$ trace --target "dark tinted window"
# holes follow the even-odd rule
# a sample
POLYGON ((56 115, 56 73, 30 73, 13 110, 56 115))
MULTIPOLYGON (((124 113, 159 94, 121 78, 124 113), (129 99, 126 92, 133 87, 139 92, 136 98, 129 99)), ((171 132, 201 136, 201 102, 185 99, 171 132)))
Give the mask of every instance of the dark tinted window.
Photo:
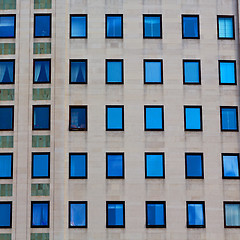
POLYGON ((14 72, 15 64, 14 60, 0 60, 0 84, 9 84, 14 83, 14 72))
POLYGON ((50 14, 46 14, 38 15, 36 13, 34 20, 35 20, 34 25, 34 37, 51 37, 51 16, 50 14))
POLYGON ((87 129, 87 107, 77 107, 73 106, 75 107, 70 107, 70 123, 69 130, 77 130, 86 131, 87 129))
POLYGON ((50 130, 50 106, 33 106, 33 130, 50 130))
POLYGON ((11 15, 1 15, 0 18, 0 38, 15 38, 15 16, 11 15))

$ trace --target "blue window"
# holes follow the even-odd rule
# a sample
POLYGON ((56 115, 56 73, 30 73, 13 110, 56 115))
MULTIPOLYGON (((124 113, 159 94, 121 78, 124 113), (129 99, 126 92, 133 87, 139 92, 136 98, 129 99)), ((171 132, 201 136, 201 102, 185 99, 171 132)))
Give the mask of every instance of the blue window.
POLYGON ((220 84, 236 84, 236 61, 219 61, 219 74, 220 84))
POLYGON ((8 130, 13 130, 14 114, 14 107, 12 106, 1 106, 0 109, 0 129, 1 131, 8 130))
POLYGON ((165 202, 159 202, 151 201, 147 201, 146 204, 146 227, 149 228, 165 228, 166 226, 166 209, 165 202))
POLYGON ((199 16, 197 15, 182 15, 182 38, 190 38, 188 39, 200 38, 199 29, 199 16))
POLYGON ((122 153, 107 153, 106 155, 107 161, 106 170, 107 174, 107 178, 124 178, 124 154, 122 153))
POLYGON ((222 154, 222 165, 223 169, 222 174, 223 172, 223 178, 238 178, 240 177, 239 168, 239 155, 237 154, 222 154))
POLYGON ((233 228, 240 227, 240 202, 224 202, 224 224, 225 228, 233 228))
POLYGON ((43 59, 39 60, 34 60, 34 71, 33 69, 34 75, 34 83, 50 83, 51 81, 51 60, 49 59, 43 59))
POLYGON ((87 228, 87 202, 85 201, 73 201, 69 202, 69 228, 87 228))
POLYGON ((148 178, 163 178, 165 177, 164 160, 164 153, 145 153, 145 177, 148 178))
POLYGON ((124 129, 124 107, 122 106, 106 106, 106 130, 117 131, 123 131, 124 129))
POLYGON ((237 107, 220 107, 221 115, 221 131, 238 131, 238 111, 237 107))
POLYGON ((163 131, 164 129, 163 106, 146 106, 144 107, 145 117, 145 131, 154 131, 152 130, 163 131))
POLYGON ((14 83, 15 71, 15 61, 13 60, 0 60, 0 84, 12 84, 14 83))
POLYGON ((200 84, 201 82, 200 65, 200 61, 198 60, 183 60, 183 68, 184 84, 200 84))
POLYGON ((0 179, 9 179, 13 178, 13 154, 11 153, 1 153, 0 156, 0 179))
POLYGON ((70 60, 70 84, 86 84, 87 82, 87 60, 70 60))
POLYGON ((49 178, 50 176, 50 153, 33 153, 32 156, 32 178, 49 178))
POLYGON ((162 16, 160 15, 143 15, 143 37, 146 38, 162 38, 162 16))
POLYGON ((33 106, 33 130, 50 130, 50 106, 33 106))
POLYGON ((105 28, 106 34, 106 38, 122 38, 123 36, 123 16, 121 15, 106 15, 106 30, 105 28))
POLYGON ((69 156, 69 178, 87 178, 87 154, 85 153, 70 153, 69 156))
POLYGON ((0 202, 0 228, 12 228, 12 202, 0 202))
POLYGON ((16 16, 14 15, 1 15, 0 18, 0 38, 15 38, 16 20, 16 16))
POLYGON ((162 60, 144 60, 144 83, 147 84, 162 84, 163 82, 163 65, 162 60))
POLYGON ((87 131, 87 107, 85 106, 70 106, 70 110, 69 129, 70 131, 74 130, 75 131, 87 131))
POLYGON ((107 210, 106 225, 109 228, 124 228, 125 226, 125 202, 119 201, 117 202, 107 202, 106 205, 107 210))
POLYGON ((218 39, 233 39, 235 38, 234 23, 234 17, 232 16, 218 16, 218 39))
POLYGON ((185 163, 186 170, 186 178, 204 178, 203 169, 203 154, 201 153, 187 153, 186 152, 185 157, 186 165, 185 163))
POLYGON ((49 228, 49 202, 32 202, 31 205, 31 227, 34 228, 49 228))
POLYGON ((185 131, 202 131, 202 107, 200 106, 184 106, 184 117, 185 127, 185 131))
POLYGON ((205 203, 203 202, 187 202, 187 227, 190 228, 205 228, 205 203))
POLYGON ((70 15, 70 38, 87 38, 87 15, 70 15))
POLYGON ((106 60, 106 83, 123 83, 123 60, 106 60))
POLYGON ((51 37, 51 14, 35 14, 34 17, 34 37, 42 37, 40 38, 47 37, 51 37))

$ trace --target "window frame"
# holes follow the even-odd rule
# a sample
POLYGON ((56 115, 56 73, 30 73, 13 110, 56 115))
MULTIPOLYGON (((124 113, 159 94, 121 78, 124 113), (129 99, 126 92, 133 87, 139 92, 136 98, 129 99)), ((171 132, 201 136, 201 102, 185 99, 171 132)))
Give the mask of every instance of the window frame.
POLYGON ((185 152, 185 179, 204 179, 204 157, 202 152, 185 152), (201 155, 201 162, 202 172, 202 176, 188 176, 187 173, 187 156, 189 155, 201 155))
POLYGON ((31 201, 31 221, 30 228, 50 228, 50 201, 31 201), (46 204, 47 202, 48 210, 48 225, 42 226, 34 226, 33 223, 33 205, 36 204, 42 204, 42 203, 46 204))
POLYGON ((219 85, 237 85, 237 73, 236 60, 218 60, 218 67, 219 81, 219 85), (235 82, 233 83, 221 83, 221 77, 220 64, 223 63, 233 63, 234 65, 234 72, 235 82))
POLYGON ((69 84, 75 84, 73 85, 78 84, 88 84, 88 59, 69 59, 69 84), (71 82, 71 64, 74 62, 85 62, 86 66, 86 82, 71 82))
POLYGON ((9 152, 11 153, 0 153, 0 156, 4 156, 8 155, 6 156, 11 155, 11 177, 0 177, 0 179, 13 179, 13 152, 9 152))
POLYGON ((183 84, 186 85, 201 85, 201 60, 199 59, 183 59, 183 84), (185 63, 188 62, 198 62, 199 66, 199 82, 195 83, 196 82, 186 82, 185 79, 186 75, 185 70, 185 63))
POLYGON ((200 21, 199 14, 183 14, 181 15, 182 25, 182 39, 200 39, 200 21), (184 17, 197 17, 198 32, 198 36, 196 37, 184 37, 184 29, 183 25, 184 21, 183 22, 184 17))
POLYGON ((235 22, 234 15, 217 15, 217 36, 218 40, 235 40, 235 22), (224 37, 222 39, 219 35, 219 19, 222 18, 227 18, 232 19, 233 27, 233 36, 232 38, 228 38, 224 37))
POLYGON ((163 31, 162 26, 162 14, 143 14, 143 39, 161 39, 163 38, 163 34, 162 31, 163 33, 162 29, 163 31), (145 34, 145 17, 160 17, 160 37, 146 37, 145 34))
POLYGON ((222 168, 222 179, 240 179, 240 165, 239 153, 223 153, 221 154, 222 168), (229 176, 224 176, 224 164, 223 160, 224 156, 237 156, 238 160, 238 174, 239 176, 233 177, 235 176, 231 176, 227 177, 229 176))
POLYGON ((0 62, 12 62, 13 64, 13 82, 7 83, 0 82, 0 85, 15 84, 15 59, 0 59, 0 62))
POLYGON ((114 84, 119 85, 120 83, 120 85, 122 84, 123 86, 124 82, 124 60, 122 59, 105 59, 105 84, 111 84, 109 85, 113 84, 116 85, 114 84), (121 70, 122 72, 122 81, 120 82, 108 82, 108 65, 107 63, 109 62, 121 62, 122 66, 121 70))
POLYGON ((86 105, 70 105, 69 108, 69 131, 88 131, 88 106, 86 105), (73 108, 84 108, 86 111, 85 119, 86 123, 86 127, 84 128, 71 128, 71 109, 75 109, 73 108))
POLYGON ((166 201, 146 201, 145 204, 145 209, 146 213, 145 211, 146 217, 146 228, 164 228, 168 227, 166 225, 166 201), (148 204, 163 204, 164 208, 164 225, 148 225, 148 207, 147 209, 148 204))
POLYGON ((125 228, 125 201, 106 201, 106 228, 125 228), (123 225, 109 225, 108 222, 108 205, 111 204, 122 204, 123 208, 123 225))
POLYGON ((124 131, 124 105, 106 105, 106 111, 105 109, 106 115, 106 131, 124 131), (108 128, 108 109, 111 108, 121 108, 122 110, 122 128, 116 129, 108 128))
POLYGON ((0 201, 0 205, 5 204, 10 204, 10 225, 8 226, 0 226, 0 229, 12 229, 12 218, 13 220, 12 213, 13 213, 12 208, 12 201, 0 201))
POLYGON ((33 38, 51 38, 52 36, 52 14, 50 13, 35 13, 34 16, 33 28, 34 28, 33 38), (50 16, 50 24, 49 29, 50 27, 50 32, 49 36, 36 36, 36 17, 39 16, 50 16))
POLYGON ((51 84, 51 58, 38 58, 36 59, 37 58, 33 59, 33 80, 33 84, 51 84), (34 81, 35 79, 35 62, 37 61, 42 61, 49 62, 49 82, 36 82, 34 81))
POLYGON ((32 152, 32 158, 31 173, 32 174, 31 177, 33 179, 50 179, 50 152, 32 152), (33 175, 34 169, 34 160, 33 162, 34 158, 34 155, 48 155, 48 176, 39 176, 37 177, 33 175))
POLYGON ((32 131, 47 131, 51 130, 51 105, 47 104, 45 105, 32 105, 32 131), (49 118, 48 120, 49 124, 49 128, 34 129, 34 112, 35 108, 45 108, 43 107, 48 107, 49 111, 49 118))
POLYGON ((191 132, 195 132, 195 131, 199 132, 203 131, 203 123, 202 110, 202 106, 200 105, 184 105, 184 131, 191 132), (200 129, 186 129, 186 123, 187 125, 186 116, 186 111, 185 113, 186 108, 200 108, 200 129))
POLYGON ((187 216, 186 221, 187 219, 187 228, 206 228, 206 220, 205 205, 205 201, 186 201, 186 208, 187 216), (202 225, 189 225, 189 215, 188 208, 188 204, 202 204, 203 208, 203 218, 204 224, 202 225))
POLYGON ((81 152, 77 153, 79 152, 70 152, 69 155, 69 179, 88 179, 88 154, 86 151, 85 153, 81 152), (86 166, 85 169, 85 176, 83 177, 75 176, 77 177, 71 176, 71 156, 73 156, 74 155, 81 155, 85 156, 85 161, 86 159, 85 166, 86 166))
POLYGON ((88 202, 86 201, 69 201, 68 208, 68 228, 88 228, 88 202), (85 223, 87 223, 83 226, 72 226, 70 225, 71 213, 70 209, 71 205, 72 204, 85 204, 85 223))
POLYGON ((70 14, 70 19, 69 23, 70 25, 69 38, 72 39, 87 39, 88 37, 88 15, 86 14, 70 14), (72 17, 85 17, 86 22, 85 26, 86 32, 86 36, 82 37, 73 37, 72 34, 72 17))
POLYGON ((12 110, 12 128, 10 129, 0 129, 0 131, 14 131, 14 105, 2 105, 1 104, 0 109, 3 108, 11 108, 12 110))
POLYGON ((225 206, 227 205, 225 204, 240 204, 240 201, 223 201, 223 207, 224 221, 224 228, 240 228, 240 224, 239 226, 227 226, 226 223, 226 211, 224 210, 226 210, 225 206))
POLYGON ((239 125, 238 110, 238 106, 220 106, 220 124, 221 132, 238 132, 239 130, 239 125), (223 129, 222 127, 223 126, 222 122, 223 124, 222 119, 223 121, 222 116, 222 109, 234 109, 232 108, 236 109, 236 118, 237 128, 236 130, 232 129, 234 130, 223 129))
POLYGON ((144 105, 144 131, 164 131, 164 105, 144 105), (147 129, 146 126, 146 122, 147 124, 146 120, 147 118, 146 113, 146 109, 149 108, 162 108, 162 129, 147 129))
POLYGON ((108 39, 123 39, 124 34, 123 31, 123 14, 105 14, 105 38, 108 39), (108 37, 107 34, 107 18, 110 17, 115 17, 113 16, 120 17, 121 17, 121 36, 117 37, 113 36, 115 37, 108 37))
POLYGON ((163 74, 163 59, 144 59, 143 62, 143 67, 144 71, 143 72, 144 84, 149 85, 151 85, 160 84, 160 85, 164 83, 163 74), (149 62, 161 62, 161 82, 146 82, 146 63, 149 62))
POLYGON ((106 152, 106 179, 124 179, 125 177, 125 163, 124 152, 106 152), (110 155, 121 155, 122 157, 122 176, 108 176, 108 156, 110 155))
MULTIPOLYGON (((16 14, 0 14, 0 17, 14 17, 14 36, 12 37, 0 37, 0 39, 15 39, 16 37, 16 14)), ((5 59, 0 59, 3 60, 5 59)))

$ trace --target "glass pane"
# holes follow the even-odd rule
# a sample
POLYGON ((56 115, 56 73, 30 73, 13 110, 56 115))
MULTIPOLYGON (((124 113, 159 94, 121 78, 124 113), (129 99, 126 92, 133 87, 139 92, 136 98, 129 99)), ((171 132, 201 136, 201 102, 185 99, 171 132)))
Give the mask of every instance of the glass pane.
POLYGON ((35 37, 50 37, 51 33, 51 28, 50 30, 51 24, 51 16, 49 15, 35 15, 35 37))
POLYGON ((109 107, 111 108, 107 108, 107 129, 119 129, 119 130, 123 129, 123 118, 122 120, 123 114, 123 109, 121 108, 113 107, 109 107))
POLYGON ((146 171, 147 177, 163 177, 163 155, 157 154, 156 155, 150 154, 146 154, 146 171))
POLYGON ((115 154, 113 155, 107 155, 107 159, 108 169, 107 176, 110 177, 123 177, 123 155, 119 155, 115 154))
POLYGON ((147 204, 147 214, 148 220, 147 225, 153 226, 156 225, 161 226, 165 225, 164 207, 164 204, 147 204))
POLYGON ((107 37, 122 37, 122 17, 120 16, 107 16, 107 37))
POLYGON ((70 169, 71 167, 70 177, 86 177, 86 155, 70 155, 70 169))
POLYGON ((84 16, 71 16, 71 37, 86 37, 86 17, 84 16))
POLYGON ((237 122, 236 109, 234 108, 222 108, 222 130, 237 130, 237 122))
POLYGON ((34 70, 34 82, 43 83, 51 82, 50 81, 50 59, 49 61, 43 60, 35 60, 34 65, 35 69, 34 70))
POLYGON ((13 83, 14 75, 14 61, 0 61, 0 83, 6 84, 9 83, 13 83))
POLYGON ((110 83, 121 83, 123 82, 122 69, 122 62, 120 61, 115 61, 117 62, 112 61, 108 61, 107 64, 107 82, 110 83))
POLYGON ((196 17, 189 17, 185 16, 184 18, 183 16, 183 36, 187 38, 197 38, 199 34, 198 33, 199 29, 198 31, 198 18, 196 17))
POLYGON ((162 111, 162 107, 146 107, 146 129, 157 130, 162 130, 163 128, 163 120, 162 111))
POLYGON ((75 129, 86 130, 86 108, 71 108, 71 116, 70 129, 75 129))
POLYGON ((87 71, 86 61, 71 61, 71 83, 86 83, 86 69, 87 71))
POLYGON ((203 176, 202 161, 202 155, 193 155, 190 154, 186 155, 186 161, 187 173, 187 177, 201 177, 203 176))
POLYGON ((236 83, 235 76, 235 63, 233 62, 220 62, 220 81, 221 83, 232 84, 236 83))
POLYGON ((188 204, 188 225, 195 226, 193 225, 202 226, 204 225, 204 217, 203 208, 203 204, 188 204))
POLYGON ((229 18, 221 17, 218 19, 219 27, 219 38, 233 38, 233 18, 229 18))
POLYGON ((158 61, 151 62, 153 61, 145 61, 145 82, 148 83, 162 83, 162 65, 161 61, 157 62, 158 61))
POLYGON ((11 227, 11 203, 0 203, 0 227, 11 227))
POLYGON ((47 154, 34 154, 33 157, 33 177, 49 177, 49 155, 47 154))
POLYGON ((13 108, 9 107, 0 107, 0 130, 12 130, 13 126, 13 108))
POLYGON ((33 203, 32 208, 32 226, 47 226, 49 225, 48 220, 48 203, 33 203))
POLYGON ((49 129, 50 127, 50 109, 47 105, 46 107, 34 107, 34 130, 49 129))
POLYGON ((0 37, 3 38, 10 38, 8 37, 14 38, 15 36, 15 16, 9 16, 5 15, 7 16, 0 16, 0 37))
POLYGON ((144 19, 145 29, 144 36, 147 37, 161 37, 161 27, 160 20, 161 22, 160 16, 145 16, 144 19))
POLYGON ((8 178, 12 177, 12 156, 11 154, 7 155, 8 154, 4 155, 6 154, 2 155, 0 155, 0 178, 8 178))
POLYGON ((240 204, 232 204, 228 203, 230 204, 225 204, 225 216, 226 226, 236 227, 237 225, 239 228, 240 224, 240 204))
POLYGON ((233 156, 235 155, 224 155, 223 158, 223 165, 224 177, 239 177, 239 162, 238 157, 237 155, 233 156))
POLYGON ((201 128, 201 112, 200 108, 185 108, 186 122, 186 130, 200 130, 201 128))
POLYGON ((123 226, 123 204, 108 204, 108 225, 111 226, 123 226))
POLYGON ((71 203, 70 206, 70 226, 75 227, 73 226, 77 227, 82 226, 86 226, 86 204, 84 203, 71 203))
POLYGON ((199 67, 200 69, 199 62, 195 61, 197 62, 184 62, 184 75, 185 77, 184 82, 187 83, 199 83, 200 81, 200 77, 199 79, 200 74, 199 67))

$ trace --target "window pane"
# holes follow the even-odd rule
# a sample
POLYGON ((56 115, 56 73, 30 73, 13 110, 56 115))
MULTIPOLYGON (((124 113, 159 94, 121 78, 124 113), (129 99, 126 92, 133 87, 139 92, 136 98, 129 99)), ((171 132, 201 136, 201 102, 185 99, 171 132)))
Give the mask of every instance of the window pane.
POLYGON ((107 16, 107 30, 106 28, 107 33, 107 37, 122 37, 122 17, 120 16, 107 16))
POLYGON ((0 62, 0 83, 5 84, 9 83, 13 83, 14 81, 14 60, 8 61, 10 60, 6 61, 2 60, 0 62))
POLYGON ((164 170, 163 159, 163 154, 146 154, 146 177, 163 177, 164 170))
POLYGON ((10 229, 11 225, 12 205, 13 204, 9 203, 0 202, 0 228, 9 227, 10 229))
POLYGON ((47 202, 45 203, 32 203, 32 227, 48 227, 49 225, 48 219, 49 217, 49 203, 47 202))
POLYGON ((145 83, 162 83, 162 62, 160 61, 145 61, 145 83))
POLYGON ((49 177, 49 163, 50 159, 49 158, 49 154, 33 154, 33 173, 32 171, 33 175, 34 178, 49 177))
POLYGON ((123 130, 123 108, 121 107, 107 107, 107 130, 123 130))
POLYGON ((86 37, 86 16, 71 16, 71 37, 86 37))
POLYGON ((34 120, 33 126, 33 130, 46 130, 50 129, 50 107, 48 106, 42 107, 44 106, 38 107, 34 106, 34 111, 33 122, 34 120))
POLYGON ((35 37, 51 37, 51 15, 35 15, 35 30, 34 28, 35 37))
POLYGON ((13 130, 13 108, 11 107, 0 107, 0 130, 13 130))
POLYGON ((160 39, 161 35, 161 17, 159 16, 144 16, 144 37, 152 37, 154 38, 159 37, 160 39))
POLYGON ((122 61, 107 61, 107 83, 122 83, 123 81, 123 76, 122 69, 123 65, 122 61))
POLYGON ((223 108, 221 109, 222 115, 222 120, 221 127, 222 125, 222 130, 236 130, 238 129, 237 116, 237 112, 236 108, 223 108))
POLYGON ((0 178, 12 178, 12 154, 0 154, 0 178))
POLYGON ((194 203, 192 204, 188 203, 187 208, 188 206, 188 226, 204 226, 205 224, 204 217, 204 213, 203 204, 199 203, 199 204, 194 203))
POLYGON ((86 171, 87 163, 87 159, 85 154, 71 154, 70 157, 70 177, 82 178, 86 177, 86 171))
POLYGON ((218 30, 219 34, 219 38, 232 38, 234 37, 233 22, 233 18, 231 17, 219 17, 218 20, 218 25, 219 29, 218 30))
POLYGON ((71 61, 70 64, 71 71, 70 74, 71 77, 70 82, 73 83, 86 83, 87 81, 87 63, 84 59, 84 61, 71 61))
POLYGON ((123 177, 123 155, 121 154, 108 154, 107 157, 107 177, 123 177))
POLYGON ((190 61, 184 61, 184 83, 200 83, 200 65, 199 61, 194 61, 196 62, 190 61))
POLYGON ((0 16, 0 38, 14 38, 15 36, 15 16, 10 16, 6 15, 4 16, 0 16))
POLYGON ((76 107, 72 108, 74 107, 70 108, 70 115, 71 113, 70 120, 70 130, 85 130, 86 132, 87 128, 87 111, 86 107, 76 107))
POLYGON ((235 62, 220 62, 220 83, 225 84, 234 84, 236 83, 235 74, 235 62))
POLYGON ((70 219, 69 223, 70 227, 86 227, 86 203, 70 203, 70 219))
POLYGON ((164 205, 163 203, 147 203, 147 226, 164 226, 165 224, 165 220, 164 205))
POLYGON ((196 16, 184 16, 183 19, 183 37, 186 38, 198 38, 199 36, 198 21, 198 17, 196 16))
POLYGON ((34 63, 34 83, 49 83, 50 81, 50 60, 35 60, 34 63))
POLYGON ((232 203, 228 203, 226 204, 225 205, 225 223, 227 227, 239 227, 240 225, 240 205, 239 203, 235 203, 231 204, 232 203))
POLYGON ((108 203, 108 217, 107 215, 108 221, 108 226, 124 226, 123 209, 123 204, 114 204, 108 203))
POLYGON ((185 110, 185 129, 188 130, 201 130, 201 109, 199 107, 193 108, 186 107, 185 110))
POLYGON ((239 177, 239 162, 238 155, 223 155, 223 171, 224 177, 239 177))
POLYGON ((187 177, 203 177, 202 160, 203 162, 202 156, 201 154, 197 155, 198 154, 186 154, 186 167, 187 177))
POLYGON ((163 130, 163 108, 161 107, 146 107, 145 110, 145 120, 146 118, 145 126, 145 130, 163 130))

